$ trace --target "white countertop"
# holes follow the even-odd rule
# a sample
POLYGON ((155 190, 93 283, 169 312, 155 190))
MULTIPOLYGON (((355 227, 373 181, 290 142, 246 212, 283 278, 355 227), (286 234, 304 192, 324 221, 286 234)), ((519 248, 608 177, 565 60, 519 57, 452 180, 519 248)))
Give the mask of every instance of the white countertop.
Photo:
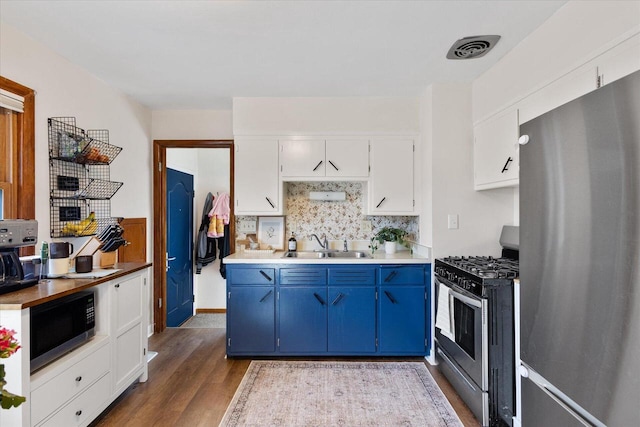
POLYGON ((376 251, 371 258, 320 258, 316 259, 300 258, 282 258, 285 252, 283 251, 277 251, 274 253, 261 254, 240 252, 229 255, 221 260, 226 264, 316 264, 320 265, 325 264, 424 264, 432 262, 428 257, 412 254, 408 251, 400 251, 393 254, 387 254, 383 251, 376 251))

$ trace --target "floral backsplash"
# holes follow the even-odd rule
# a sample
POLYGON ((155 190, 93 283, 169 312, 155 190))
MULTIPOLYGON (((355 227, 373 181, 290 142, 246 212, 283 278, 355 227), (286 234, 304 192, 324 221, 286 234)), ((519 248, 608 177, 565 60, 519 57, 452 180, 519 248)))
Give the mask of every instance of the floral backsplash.
MULTIPOLYGON (((407 230, 409 239, 417 242, 419 233, 418 217, 412 216, 368 216, 363 214, 363 184, 359 182, 289 182, 285 184, 286 239, 294 232, 298 240, 307 239, 313 233, 319 234, 326 233, 328 240, 369 240, 381 227, 392 226, 407 230), (347 198, 343 201, 323 201, 309 200, 310 191, 344 191, 347 198), (372 232, 364 232, 362 223, 365 220, 371 221, 372 232)), ((255 219, 255 217, 237 216, 236 222, 246 219, 255 219)))

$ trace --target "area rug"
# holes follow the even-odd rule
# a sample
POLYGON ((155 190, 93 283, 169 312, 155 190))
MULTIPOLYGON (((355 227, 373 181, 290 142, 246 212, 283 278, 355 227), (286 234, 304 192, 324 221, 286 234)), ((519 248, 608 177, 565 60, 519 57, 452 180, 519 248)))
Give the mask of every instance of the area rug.
POLYGON ((246 426, 419 426, 450 426, 463 427, 460 420, 422 362, 329 362, 307 361, 252 361, 221 422, 221 427, 246 426))
POLYGON ((226 328, 226 313, 198 313, 185 322, 185 323, 179 326, 182 328, 226 328))

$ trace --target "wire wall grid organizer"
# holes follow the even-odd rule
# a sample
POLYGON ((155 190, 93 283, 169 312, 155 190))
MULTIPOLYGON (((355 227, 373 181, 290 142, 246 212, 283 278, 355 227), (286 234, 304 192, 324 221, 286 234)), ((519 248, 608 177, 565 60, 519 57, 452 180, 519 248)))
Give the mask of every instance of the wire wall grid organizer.
POLYGON ((85 130, 76 126, 75 117, 56 117, 48 118, 50 206, 51 237, 71 237, 95 235, 104 228, 117 223, 117 218, 112 218, 110 211, 110 200, 124 183, 110 180, 110 164, 123 149, 109 143, 109 130, 85 130))

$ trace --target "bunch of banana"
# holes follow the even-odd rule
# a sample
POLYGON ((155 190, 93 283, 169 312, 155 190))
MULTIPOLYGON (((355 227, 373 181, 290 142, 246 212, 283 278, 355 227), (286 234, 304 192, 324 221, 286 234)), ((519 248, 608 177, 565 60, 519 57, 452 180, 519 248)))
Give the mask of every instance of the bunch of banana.
POLYGON ((61 231, 63 234, 68 235, 86 236, 95 234, 97 232, 98 222, 96 219, 95 212, 92 211, 87 217, 78 223, 69 223, 64 226, 61 231))

